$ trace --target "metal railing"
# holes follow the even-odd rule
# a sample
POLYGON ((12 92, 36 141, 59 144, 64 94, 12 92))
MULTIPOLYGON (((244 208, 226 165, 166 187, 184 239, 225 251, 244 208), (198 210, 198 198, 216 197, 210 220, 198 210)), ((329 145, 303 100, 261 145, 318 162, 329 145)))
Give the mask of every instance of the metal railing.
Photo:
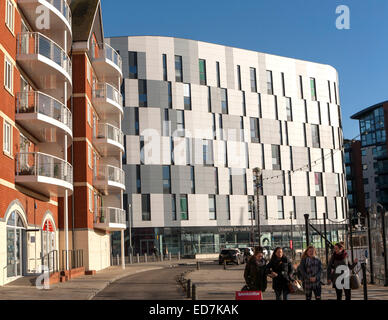
POLYGON ((117 51, 109 45, 106 43, 102 44, 98 44, 99 51, 98 51, 97 55, 92 58, 97 59, 98 59, 102 57, 110 61, 114 64, 121 70, 122 70, 122 61, 121 57, 117 51))
POLYGON ((63 15, 70 25, 71 27, 72 23, 72 20, 71 11, 69 6, 67 2, 67 0, 45 0, 53 6, 63 15))
MULTIPOLYGON (((69 74, 70 78, 72 77, 72 65, 71 60, 64 50, 60 46, 50 39, 40 33, 36 32, 27 32, 18 34, 17 43, 17 55, 26 54, 38 54, 43 56, 49 59, 61 67, 69 74)), ((36 71, 39 73, 39 70, 36 71)))
POLYGON ((70 110, 62 103, 54 98, 48 95, 41 92, 35 91, 29 91, 25 92, 21 92, 17 93, 16 114, 33 113, 38 113, 47 116, 60 122, 64 124, 69 128, 72 129, 72 114, 70 110))
POLYGON ((123 170, 117 167, 112 166, 108 165, 104 165, 99 167, 97 180, 106 180, 111 181, 122 184, 125 184, 125 174, 123 170))
POLYGON ((98 83, 96 87, 93 91, 93 98, 97 98, 108 99, 112 100, 116 103, 122 106, 122 96, 120 92, 113 86, 107 83, 98 83))
POLYGON ((109 139, 114 141, 122 145, 123 145, 124 137, 123 132, 118 128, 110 124, 103 123, 98 125, 97 139, 109 139))
POLYGON ((122 224, 126 224, 126 214, 125 210, 117 208, 109 207, 105 208, 99 208, 97 215, 95 218, 95 222, 98 223, 107 223, 122 224))
MULTIPOLYGON (((83 249, 79 249, 77 250, 68 250, 69 263, 69 267, 70 269, 74 269, 84 267, 83 253, 83 249)), ((66 250, 62 250, 61 255, 61 271, 67 270, 66 269, 66 250)))
POLYGON ((59 272, 59 261, 58 250, 54 250, 45 255, 41 258, 41 262, 42 266, 46 266, 48 269, 48 270, 50 273, 59 272))
POLYGON ((20 153, 16 154, 16 176, 43 176, 57 179, 65 181, 71 184, 73 183, 73 169, 71 165, 65 161, 59 158, 50 155, 37 152, 33 152, 29 153, 20 153))

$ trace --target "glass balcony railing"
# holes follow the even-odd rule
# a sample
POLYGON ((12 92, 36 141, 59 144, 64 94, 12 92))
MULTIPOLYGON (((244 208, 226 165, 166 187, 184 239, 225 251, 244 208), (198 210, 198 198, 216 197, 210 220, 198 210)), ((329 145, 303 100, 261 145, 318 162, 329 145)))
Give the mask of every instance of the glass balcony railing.
MULTIPOLYGON (((21 33, 18 35, 17 48, 17 55, 39 54, 49 59, 61 67, 69 74, 70 78, 72 77, 72 65, 71 60, 69 57, 61 47, 47 37, 39 33, 35 32, 29 32, 25 33, 21 33)), ((39 70, 36 71, 39 72, 39 70)))
POLYGON ((31 153, 18 153, 16 156, 16 176, 42 176, 56 179, 64 181, 71 184, 73 183, 73 169, 71 165, 62 159, 46 154, 41 153, 37 152, 31 153))
POLYGON ((57 9, 65 18, 68 22, 71 27, 72 24, 72 20, 71 11, 69 6, 67 2, 67 0, 44 0, 49 3, 57 9))
POLYGON ((105 43, 104 45, 105 49, 105 58, 109 60, 119 67, 120 70, 122 70, 122 61, 121 57, 116 50, 115 50, 109 45, 105 43))
POLYGON ((117 224, 121 224, 126 225, 126 214, 125 210, 117 208, 99 208, 99 210, 97 210, 97 214, 95 217, 95 222, 98 223, 105 223, 110 224, 108 223, 117 224))
POLYGON ((125 174, 123 170, 117 167, 112 166, 108 165, 102 165, 104 166, 100 166, 98 174, 98 179, 110 181, 115 183, 119 183, 123 185, 125 184, 125 174))
POLYGON ((122 96, 120 92, 115 88, 111 85, 107 83, 99 83, 93 91, 93 97, 99 99, 97 98, 109 99, 122 106, 122 96))
POLYGON ((64 124, 69 128, 72 129, 72 114, 70 110, 63 104, 57 100, 52 97, 41 92, 35 91, 29 91, 25 92, 19 92, 17 95, 16 114, 38 113, 47 116, 60 122, 64 124))
POLYGON ((99 124, 98 126, 97 139, 109 139, 114 141, 122 145, 123 145, 124 137, 123 132, 119 129, 112 125, 108 124, 99 124))

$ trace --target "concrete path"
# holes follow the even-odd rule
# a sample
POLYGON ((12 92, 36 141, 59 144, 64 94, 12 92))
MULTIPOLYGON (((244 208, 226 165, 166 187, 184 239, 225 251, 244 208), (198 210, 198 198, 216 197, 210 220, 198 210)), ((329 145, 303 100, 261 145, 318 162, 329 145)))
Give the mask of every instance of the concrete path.
MULTIPOLYGON (((197 284, 198 300, 235 300, 235 292, 240 290, 245 284, 243 277, 244 266, 234 266, 228 265, 227 270, 223 270, 223 266, 203 266, 200 271, 193 271, 185 276, 186 279, 191 279, 192 283, 197 284)), ((368 296, 369 300, 388 300, 388 287, 374 286, 368 285, 368 296)), ((322 300, 336 300, 335 290, 332 287, 327 285, 322 287, 323 292, 322 295, 322 300)), ((265 300, 275 300, 275 295, 272 289, 272 283, 268 283, 268 289, 263 295, 265 300)), ((363 300, 363 290, 362 288, 358 290, 352 290, 352 300, 363 300)), ((305 300, 305 295, 290 295, 290 300, 305 300)))
POLYGON ((0 300, 90 300, 99 292, 117 280, 139 273, 155 270, 160 270, 165 268, 169 268, 174 265, 187 264, 194 266, 195 261, 187 260, 175 261, 156 262, 144 264, 139 264, 127 265, 125 271, 120 267, 111 267, 96 273, 94 276, 82 276, 67 282, 53 285, 47 290, 40 290, 29 284, 29 281, 17 281, 0 288, 0 300))

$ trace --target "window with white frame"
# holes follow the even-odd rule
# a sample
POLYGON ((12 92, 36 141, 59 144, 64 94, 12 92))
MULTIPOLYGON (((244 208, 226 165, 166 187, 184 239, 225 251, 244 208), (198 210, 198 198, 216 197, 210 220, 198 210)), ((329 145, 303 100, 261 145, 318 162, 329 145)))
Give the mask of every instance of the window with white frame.
POLYGON ((91 106, 89 102, 87 104, 87 121, 90 126, 91 126, 91 106))
POLYGON ((91 66, 89 61, 87 61, 87 79, 90 85, 91 83, 92 85, 91 78, 91 66))
POLYGON ((92 155, 92 149, 90 145, 88 145, 88 164, 91 169, 92 167, 92 158, 93 160, 92 155))
POLYGON ((13 3, 9 0, 7 0, 6 5, 6 11, 5 22, 7 27, 13 32, 14 32, 14 12, 15 12, 13 3))
POLYGON ((12 94, 13 90, 13 65, 9 58, 5 57, 5 63, 4 80, 4 84, 5 88, 11 92, 12 94))
POLYGON ((88 189, 88 193, 89 205, 89 211, 92 212, 93 212, 93 193, 91 189, 88 189))
POLYGON ((12 131, 11 126, 8 122, 4 121, 3 132, 3 150, 5 154, 11 155, 12 136, 12 131))

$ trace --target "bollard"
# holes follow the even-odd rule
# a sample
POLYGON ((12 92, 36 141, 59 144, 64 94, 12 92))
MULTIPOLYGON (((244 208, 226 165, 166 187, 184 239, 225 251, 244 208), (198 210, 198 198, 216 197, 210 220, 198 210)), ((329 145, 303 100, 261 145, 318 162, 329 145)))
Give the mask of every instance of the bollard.
POLYGON ((116 256, 117 264, 118 266, 119 264, 119 260, 120 262, 119 255, 116 256))
POLYGON ((368 296, 367 281, 367 275, 366 266, 366 262, 362 262, 361 265, 362 270, 363 274, 363 288, 364 296, 364 300, 368 300, 368 296))
POLYGON ((227 264, 226 265, 226 260, 224 260, 224 270, 228 269, 226 268, 227 264))
POLYGON ((197 270, 200 270, 200 263, 201 262, 197 261, 197 270))
POLYGON ((165 261, 164 260, 164 255, 162 253, 160 256, 161 262, 165 261))
POLYGON ((198 285, 194 284, 192 286, 192 300, 198 300, 197 290, 197 286, 198 285))
POLYGON ((144 255, 145 263, 149 262, 148 261, 146 252, 144 255))
POLYGON ((154 252, 153 257, 154 262, 156 262, 156 254, 154 252))
POLYGON ((129 263, 132 264, 133 264, 133 256, 130 252, 129 259, 129 263))
POLYGON ((187 298, 191 298, 191 279, 188 279, 186 287, 187 298))
POLYGON ((137 263, 140 263, 140 256, 138 252, 137 255, 137 263))
POLYGON ((180 262, 181 258, 181 254, 182 253, 178 252, 178 259, 180 262))
POLYGON ((172 259, 172 254, 170 252, 168 256, 169 257, 169 261, 173 260, 172 259))

